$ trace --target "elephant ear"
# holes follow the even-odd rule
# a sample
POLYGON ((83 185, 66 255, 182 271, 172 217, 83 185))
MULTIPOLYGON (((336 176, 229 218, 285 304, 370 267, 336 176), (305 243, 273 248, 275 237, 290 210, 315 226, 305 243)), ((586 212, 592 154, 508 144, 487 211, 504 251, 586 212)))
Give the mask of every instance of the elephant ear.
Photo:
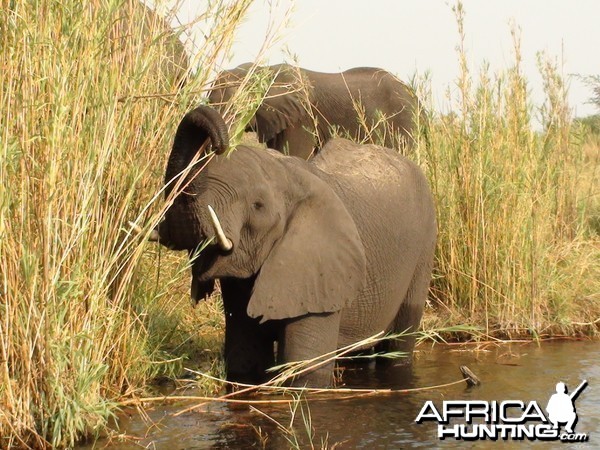
POLYGON ((273 98, 266 98, 255 114, 256 124, 256 131, 260 142, 267 142, 286 129, 292 126, 299 126, 309 115, 305 106, 298 96, 298 92, 283 94, 277 94, 269 93, 273 98))
POLYGON ((276 76, 273 84, 255 115, 256 123, 256 131, 260 142, 268 142, 280 133, 291 126, 297 127, 311 123, 308 100, 312 89, 308 80, 291 67, 282 67, 276 76))
POLYGON ((363 245, 354 222, 341 200, 327 184, 312 174, 307 174, 312 178, 309 193, 297 206, 287 221, 285 233, 270 252, 257 277, 247 311, 250 317, 262 317, 261 321, 291 318, 311 313, 321 313, 338 311, 347 306, 356 298, 364 286, 366 277, 366 261, 363 245))

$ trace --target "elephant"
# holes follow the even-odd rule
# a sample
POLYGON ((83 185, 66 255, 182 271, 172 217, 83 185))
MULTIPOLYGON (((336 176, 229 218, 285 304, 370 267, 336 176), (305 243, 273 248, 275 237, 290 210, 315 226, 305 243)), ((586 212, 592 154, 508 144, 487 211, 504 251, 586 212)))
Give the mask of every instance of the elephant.
MULTIPOLYGON (((273 81, 255 115, 250 121, 246 131, 255 131, 260 142, 273 149, 306 159, 319 150, 332 135, 332 129, 343 136, 361 142, 370 142, 394 148, 401 146, 410 149, 414 144, 417 128, 416 115, 424 119, 423 109, 413 90, 393 75, 382 69, 365 67, 353 68, 340 73, 321 73, 284 64, 257 68, 256 72, 266 73, 273 81)), ((231 70, 221 72, 214 82, 208 96, 209 104, 221 110, 233 96, 252 67, 252 63, 245 63, 231 70)))
MULTIPOLYGON (((170 203, 153 234, 154 240, 173 250, 188 251, 192 257, 192 298, 198 301, 211 292, 215 279, 220 281, 225 317, 224 353, 227 381, 256 384, 266 381, 268 369, 275 365, 317 357, 383 331, 390 333, 418 330, 430 283, 437 232, 435 207, 427 179, 418 166, 394 150, 369 144, 362 145, 343 138, 332 138, 316 156, 307 161, 282 154, 276 150, 240 145, 228 152, 229 138, 226 123, 219 112, 208 106, 200 106, 185 115, 176 132, 165 175, 165 193, 170 203), (189 164, 200 153, 206 158, 199 169, 189 164), (195 250, 201 245, 205 245, 199 255, 195 250), (176 188, 177 180, 184 188, 176 188)), ((327 363, 292 380, 293 385, 328 386, 332 381, 333 363, 327 363)), ((376 347, 377 351, 404 351, 411 355, 414 345, 414 335, 386 341, 376 347)))
MULTIPOLYGON (((174 30, 168 22, 169 17, 165 17, 139 0, 125 0, 120 3, 112 27, 108 29, 107 39, 114 43, 114 58, 120 58, 123 65, 129 64, 128 59, 138 57, 146 51, 148 46, 154 46, 162 52, 160 60, 152 59, 145 63, 150 65, 146 68, 145 77, 151 79, 154 84, 161 81, 166 82, 164 86, 155 86, 161 89, 171 89, 172 87, 183 86, 186 82, 190 66, 190 62, 188 54, 183 43, 179 38, 181 31, 174 30)), ((107 7, 105 3, 92 0, 91 7, 100 10, 107 7)))

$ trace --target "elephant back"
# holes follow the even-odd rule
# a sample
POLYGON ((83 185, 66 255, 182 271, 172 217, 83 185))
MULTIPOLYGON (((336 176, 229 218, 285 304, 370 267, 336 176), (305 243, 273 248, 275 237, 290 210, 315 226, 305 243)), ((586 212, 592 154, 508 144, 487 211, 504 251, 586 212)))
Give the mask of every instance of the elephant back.
POLYGON ((323 91, 314 95, 315 100, 314 109, 321 117, 321 121, 329 126, 328 130, 320 129, 324 142, 331 134, 331 128, 336 129, 341 137, 347 137, 357 142, 375 144, 394 149, 411 149, 415 144, 418 131, 416 120, 422 106, 413 89, 389 72, 381 68, 365 67, 356 67, 328 77, 327 83, 317 84, 323 91))
MULTIPOLYGON (((114 22, 114 26, 109 31, 111 39, 115 42, 115 52, 122 52, 122 58, 128 58, 132 55, 137 55, 140 51, 127 51, 128 47, 135 44, 138 40, 131 38, 138 35, 141 23, 143 40, 139 40, 141 46, 156 45, 157 50, 162 52, 160 62, 156 63, 152 62, 153 66, 149 67, 147 73, 152 74, 159 74, 161 79, 168 80, 171 86, 166 86, 166 88, 183 84, 187 76, 190 65, 187 52, 177 33, 161 15, 139 0, 126 0, 121 2, 118 12, 120 18, 114 22)), ((98 0, 92 1, 92 7, 100 8, 98 0)), ((156 60, 152 57, 151 61, 156 60)))
POLYGON ((437 233, 435 207, 426 177, 418 166, 395 150, 373 145, 358 145, 348 140, 336 138, 329 141, 309 163, 318 169, 344 204, 355 223, 364 247, 369 269, 364 289, 360 299, 343 312, 340 333, 352 335, 351 330, 360 329, 364 331, 360 338, 368 336, 388 327, 396 315, 398 296, 403 297, 409 288, 414 273, 425 252, 434 252, 437 233))
MULTIPOLYGON (((375 145, 361 145, 345 139, 336 138, 329 141, 317 155, 309 163, 321 171, 329 178, 330 184, 358 221, 372 221, 372 217, 382 216, 382 223, 405 223, 407 217, 413 218, 423 226, 421 230, 415 229, 415 239, 419 233, 435 233, 435 211, 432 195, 427 178, 419 166, 406 157, 401 155, 395 150, 375 145)), ((365 227, 372 226, 365 223, 365 227)))

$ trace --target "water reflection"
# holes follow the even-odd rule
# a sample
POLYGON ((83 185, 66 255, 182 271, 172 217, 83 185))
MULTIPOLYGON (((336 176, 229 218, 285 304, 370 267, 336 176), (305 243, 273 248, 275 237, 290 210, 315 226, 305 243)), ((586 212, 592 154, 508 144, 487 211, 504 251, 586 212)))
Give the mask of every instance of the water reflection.
MULTIPOLYGON (((576 406, 579 419, 576 431, 588 433, 593 448, 600 439, 600 367, 596 364, 600 356, 600 342, 555 341, 539 345, 531 343, 480 346, 474 351, 473 347, 451 346, 420 346, 413 368, 392 367, 384 371, 375 369, 374 365, 356 365, 349 368, 343 377, 349 386, 404 389, 448 383, 462 378, 458 366, 467 365, 479 376, 484 384, 470 389, 463 383, 437 390, 406 393, 396 393, 373 397, 308 402, 308 406, 297 410, 295 423, 296 435, 287 439, 299 439, 301 448, 307 447, 311 439, 318 449, 324 441, 330 446, 339 443, 337 448, 366 448, 449 447, 498 446, 495 442, 438 440, 436 424, 428 422, 417 425, 414 421, 425 401, 460 400, 509 400, 536 401, 544 408, 558 381, 564 381, 572 390, 585 378, 590 384, 577 399, 576 406), (314 436, 309 439, 306 428, 314 430, 314 436), (304 426, 303 413, 306 421, 311 426, 304 426)), ((290 408, 286 405, 256 405, 259 412, 246 406, 226 404, 209 404, 204 411, 173 417, 173 413, 183 409, 182 405, 158 407, 148 413, 152 423, 143 420, 137 415, 124 415, 120 421, 120 431, 140 439, 135 443, 114 443, 107 447, 113 449, 153 448, 164 449, 290 448, 290 444, 276 422, 284 428, 290 426, 290 408)), ((93 448, 104 448, 108 443, 100 441, 93 448)), ((523 443, 508 441, 504 445, 515 446, 523 443)), ((549 445, 543 442, 531 442, 526 445, 549 445)))

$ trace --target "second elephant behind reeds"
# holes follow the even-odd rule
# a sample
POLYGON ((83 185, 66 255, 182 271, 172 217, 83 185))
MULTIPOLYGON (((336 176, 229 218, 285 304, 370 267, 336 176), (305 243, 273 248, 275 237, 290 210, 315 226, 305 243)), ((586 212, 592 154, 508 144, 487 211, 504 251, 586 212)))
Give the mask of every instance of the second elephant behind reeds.
POLYGON ((246 76, 255 74, 264 78, 271 83, 264 100, 258 109, 247 130, 257 132, 259 141, 276 150, 306 159, 321 147, 335 133, 362 143, 372 143, 395 149, 409 148, 413 145, 417 130, 416 117, 421 117, 421 107, 418 99, 410 87, 383 69, 362 67, 350 69, 340 73, 321 73, 284 64, 265 67, 257 67, 247 63, 221 73, 214 82, 209 97, 211 105, 221 110, 234 95, 239 87, 249 84, 246 76))

